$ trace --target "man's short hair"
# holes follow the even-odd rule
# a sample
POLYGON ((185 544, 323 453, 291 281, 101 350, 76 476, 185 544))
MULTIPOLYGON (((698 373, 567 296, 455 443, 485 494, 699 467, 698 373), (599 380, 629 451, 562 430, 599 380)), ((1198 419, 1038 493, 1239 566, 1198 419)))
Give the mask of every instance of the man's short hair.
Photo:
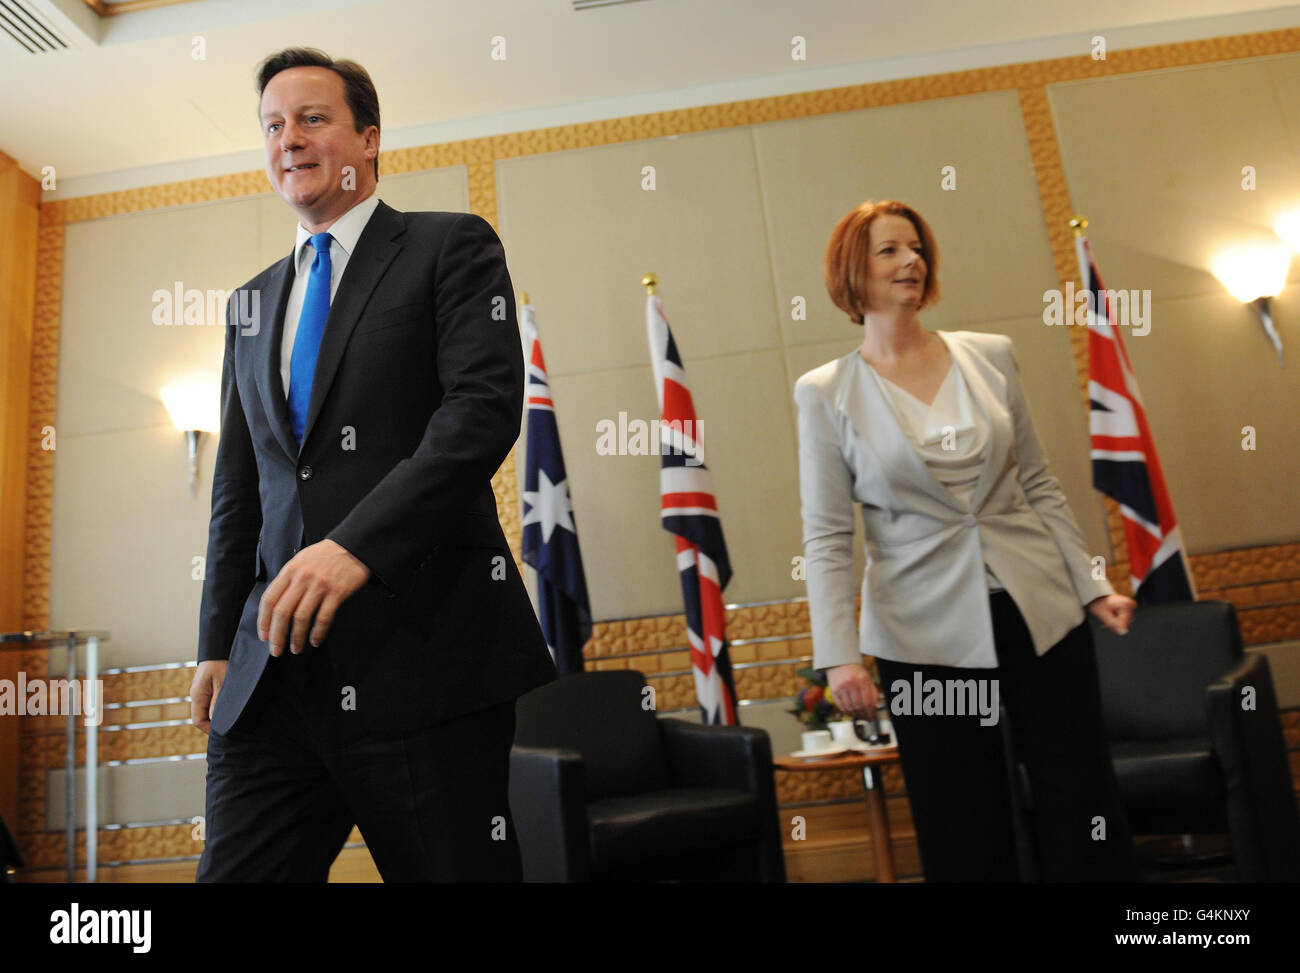
MULTIPOLYGON (((334 71, 343 81, 346 101, 353 116, 356 133, 361 133, 372 124, 380 130, 380 114, 377 92, 367 71, 357 62, 345 59, 337 61, 319 49, 299 47, 285 49, 268 56, 257 68, 257 88, 260 102, 267 84, 280 72, 297 67, 319 67, 334 71)), ((373 161, 376 181, 379 177, 378 154, 373 161)))

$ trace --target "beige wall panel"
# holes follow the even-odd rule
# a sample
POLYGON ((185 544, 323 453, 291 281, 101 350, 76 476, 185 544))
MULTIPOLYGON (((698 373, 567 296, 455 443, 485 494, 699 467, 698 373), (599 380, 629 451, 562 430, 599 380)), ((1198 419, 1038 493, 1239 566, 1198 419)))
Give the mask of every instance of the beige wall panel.
MULTIPOLYGON (((129 215, 68 226, 66 230, 61 319, 57 424, 60 437, 163 425, 169 422, 158 389, 194 371, 220 372, 223 349, 224 301, 209 326, 155 325, 152 321, 155 290, 172 291, 179 280, 185 289, 230 290, 256 273, 256 254, 239 245, 258 224, 256 200, 235 201, 129 215)), ((121 469, 120 474, 128 478, 133 471, 121 469)))
POLYGON ((725 601, 742 603, 805 596, 804 583, 793 579, 793 558, 802 554, 794 407, 781 350, 687 361, 695 404, 704 420, 707 461, 714 473, 714 483, 735 577, 725 593, 725 601))
MULTIPOLYGON (((802 584, 791 579, 792 558, 800 553, 797 466, 793 437, 793 404, 786 392, 784 357, 777 350, 695 360, 684 350, 694 401, 703 422, 703 433, 734 576, 723 597, 730 603, 802 596, 802 584)), ((596 422, 626 412, 629 420, 656 421, 658 414, 649 366, 554 378, 552 386, 593 614, 597 620, 681 611, 681 593, 673 558, 673 541, 659 523, 659 457, 650 455, 601 456, 596 453, 596 422)), ((521 486, 525 466, 522 455, 519 470, 521 486)))
POLYGON ((1286 135, 1293 160, 1300 149, 1300 106, 1295 95, 1300 89, 1300 56, 1292 54, 1268 59, 1262 62, 1266 65, 1276 96, 1275 101, 1286 121, 1286 135))
POLYGON ((1041 317, 1043 290, 1057 286, 1017 97, 1009 91, 873 109, 756 126, 754 130, 777 292, 777 309, 787 345, 835 341, 848 318, 828 300, 823 281, 822 262, 829 235, 840 218, 866 199, 896 198, 914 207, 932 225, 938 247, 941 299, 925 317, 931 327, 954 330, 980 322, 1041 317), (791 320, 791 300, 798 295, 808 299, 808 321, 791 320), (942 167, 955 166, 956 190, 941 189, 942 167))
POLYGON ((1300 408, 1300 393, 1293 371, 1300 348, 1300 329, 1286 327, 1300 319, 1300 294, 1290 289, 1280 296, 1274 310, 1291 364, 1280 369, 1271 346, 1254 316, 1227 294, 1154 302, 1152 333, 1125 343, 1137 374, 1167 481, 1188 549, 1194 553, 1294 541, 1300 537, 1300 513, 1296 483, 1300 468, 1300 446, 1296 439, 1296 418, 1300 408), (1242 449, 1244 426, 1256 429, 1256 450, 1242 449))
MULTIPOLYGON (((552 377, 551 387, 573 509, 593 618, 598 620, 681 611, 681 596, 672 562, 672 540, 659 524, 659 461, 652 455, 598 455, 597 450, 597 423, 603 419, 618 420, 620 411, 628 413, 628 420, 653 421, 658 414, 650 366, 552 377)), ((523 498, 527 438, 521 438, 516 469, 523 498)), ((706 415, 705 434, 712 430, 706 415)))
POLYGON ((253 273, 271 265, 290 253, 296 240, 296 215, 278 195, 268 194, 257 197, 259 223, 258 252, 257 266, 253 273))
POLYGON ((399 211, 441 211, 470 212, 468 170, 464 165, 453 167, 390 175, 381 174, 376 193, 386 204, 399 211))
POLYGON ((647 344, 639 278, 648 271, 658 274, 669 320, 693 359, 778 346, 780 338, 773 312, 770 266, 751 137, 747 129, 676 137, 505 160, 497 164, 499 214, 515 289, 528 292, 538 309, 548 367, 553 376, 645 364, 647 344), (642 190, 642 168, 655 166, 656 190, 642 190))
POLYGON ((192 578, 194 557, 205 556, 215 444, 209 436, 201 453, 198 497, 189 497, 185 437, 166 424, 105 434, 60 437, 56 462, 51 553, 50 624, 55 628, 104 628, 112 633, 101 652, 104 667, 186 661, 196 652, 201 582, 192 578))
MULTIPOLYGON (((658 416, 651 368, 646 366, 550 378, 593 619, 599 620, 680 611, 680 593, 672 600, 676 578, 673 567, 673 545, 670 536, 660 528, 658 458, 650 455, 598 455, 597 450, 597 423, 607 418, 617 422, 621 410, 629 419, 649 423, 658 416)), ((527 453, 525 437, 518 442, 517 473, 521 499, 523 495, 527 453)), ((549 357, 549 329, 542 331, 543 348, 549 357)), ((706 432, 712 429, 706 416, 706 432)))
MULTIPOLYGON (((1091 220, 1089 235, 1100 271, 1109 288, 1151 290, 1153 306, 1149 335, 1125 335, 1188 548, 1193 553, 1296 540, 1300 535, 1300 510, 1294 502, 1294 482, 1300 467, 1300 445, 1293 434, 1294 417, 1300 410, 1300 385, 1281 368, 1253 313, 1231 298, 1208 270, 1213 254, 1224 246, 1269 235, 1275 216, 1300 203, 1300 177, 1294 162, 1300 151, 1300 116, 1293 95, 1300 87, 1300 56, 1289 56, 1056 86, 1049 89, 1074 205, 1091 220), (1241 450, 1242 428, 1249 424, 1258 430, 1258 450, 1241 450), (1241 188, 1241 166, 1256 166, 1258 190, 1241 188), (1098 139, 1097 119, 1105 120, 1105 139, 1098 139), (1142 162, 1118 165, 1118 157, 1142 162)), ((1291 289, 1280 295, 1274 314, 1287 354, 1300 355, 1300 303, 1291 289)), ((1292 261, 1290 282, 1300 282, 1300 262, 1292 261)))
MULTIPOLYGON (((1048 90, 1073 204, 1090 219, 1089 237, 1103 277, 1109 287, 1151 289, 1156 300, 1224 292, 1210 270, 1213 255, 1225 245, 1272 234, 1271 225, 1280 212, 1300 205, 1300 122, 1295 93, 1300 90, 1300 55, 1203 66, 1049 86, 1048 90), (1257 190, 1242 190, 1243 166, 1256 167, 1257 190)), ((1291 281, 1300 280, 1294 266, 1291 281)))
POLYGON ((191 578, 192 558, 205 554, 215 440, 207 436, 199 459, 198 497, 189 496, 185 439, 172 425, 158 392, 163 385, 205 376, 216 396, 224 342, 224 302, 212 326, 153 325, 154 290, 172 290, 175 281, 203 291, 233 289, 258 271, 255 233, 259 225, 259 200, 249 199, 137 214, 71 225, 66 230, 51 550, 50 619, 52 626, 106 628, 113 636, 103 649, 105 666, 177 661, 194 657, 201 583, 191 578))

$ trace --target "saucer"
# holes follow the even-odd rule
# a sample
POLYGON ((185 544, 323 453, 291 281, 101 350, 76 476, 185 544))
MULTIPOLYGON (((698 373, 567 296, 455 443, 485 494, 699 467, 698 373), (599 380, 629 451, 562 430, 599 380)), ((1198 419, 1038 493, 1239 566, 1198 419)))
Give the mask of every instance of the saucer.
POLYGON ((802 749, 791 753, 791 757, 802 759, 813 759, 833 757, 842 755, 850 751, 848 748, 838 745, 833 745, 831 748, 811 751, 802 749))
POLYGON ((891 740, 891 742, 884 744, 869 744, 864 741, 852 746, 850 749, 856 752, 861 752, 865 753, 881 751, 896 748, 896 741, 891 740))

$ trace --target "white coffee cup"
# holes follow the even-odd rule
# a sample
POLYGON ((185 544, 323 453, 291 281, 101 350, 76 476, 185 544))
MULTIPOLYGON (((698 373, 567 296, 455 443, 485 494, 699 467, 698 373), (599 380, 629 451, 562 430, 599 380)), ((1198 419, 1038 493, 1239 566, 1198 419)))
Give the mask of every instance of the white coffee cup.
POLYGON ((807 752, 818 752, 832 749, 832 734, 826 730, 820 731, 811 731, 802 733, 802 740, 803 750, 807 752))
POLYGON ((854 721, 850 720, 828 723, 829 730, 835 743, 845 747, 853 747, 861 745, 864 741, 857 734, 854 721))

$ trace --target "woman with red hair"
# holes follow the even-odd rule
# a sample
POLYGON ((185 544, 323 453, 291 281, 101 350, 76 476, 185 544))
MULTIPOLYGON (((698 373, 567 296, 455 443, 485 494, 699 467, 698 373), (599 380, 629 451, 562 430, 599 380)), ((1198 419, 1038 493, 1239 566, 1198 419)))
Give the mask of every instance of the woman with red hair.
POLYGON ((1017 875, 1014 836, 998 719, 999 701, 1005 704, 1016 745, 1030 777, 1039 869, 1046 881, 1136 881, 1140 877, 1104 734, 1094 651, 1084 607, 1112 631, 1125 632, 1135 604, 1094 573, 1091 556, 1034 432, 1012 341, 1003 335, 925 330, 918 313, 939 298, 937 245, 926 221, 902 202, 886 201, 859 205, 835 226, 825 257, 825 282, 832 301, 864 330, 859 348, 804 375, 796 382, 803 536, 816 668, 824 670, 839 708, 858 717, 872 714, 881 700, 860 656, 874 656, 889 702, 927 881, 1014 881, 1017 875), (854 631, 853 507, 862 509, 868 559, 859 629, 854 631))

